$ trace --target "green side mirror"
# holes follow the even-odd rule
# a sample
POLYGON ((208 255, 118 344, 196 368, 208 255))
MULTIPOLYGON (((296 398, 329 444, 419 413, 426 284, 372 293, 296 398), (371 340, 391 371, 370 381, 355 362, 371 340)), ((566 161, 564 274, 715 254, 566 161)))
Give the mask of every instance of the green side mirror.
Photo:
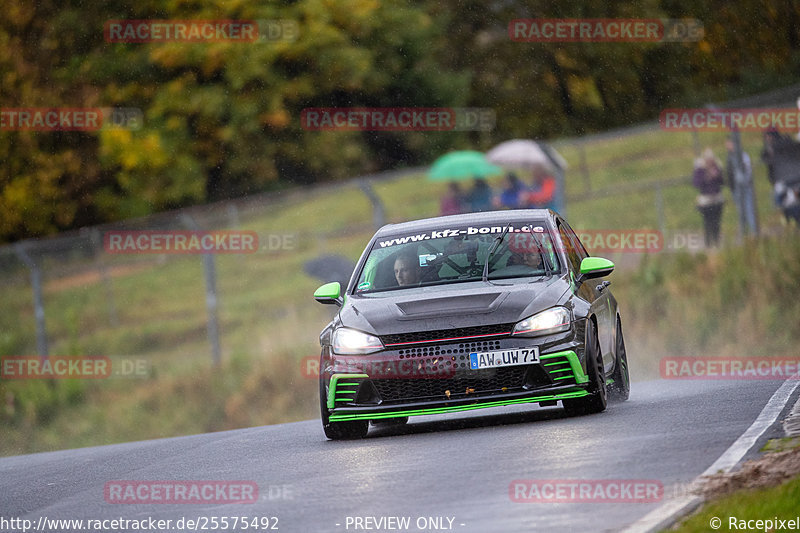
POLYGON ((591 279, 604 277, 612 273, 615 265, 611 261, 601 257, 588 257, 583 259, 580 265, 580 274, 578 282, 581 282, 587 279, 591 279))
POLYGON ((339 282, 330 282, 319 287, 314 293, 314 297, 319 303, 326 304, 332 304, 340 306, 343 305, 343 299, 341 296, 341 286, 339 282))

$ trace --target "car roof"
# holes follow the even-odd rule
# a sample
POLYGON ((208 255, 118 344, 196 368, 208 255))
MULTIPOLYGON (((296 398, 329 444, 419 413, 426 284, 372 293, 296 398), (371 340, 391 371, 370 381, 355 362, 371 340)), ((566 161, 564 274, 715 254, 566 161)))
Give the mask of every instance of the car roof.
POLYGON ((432 230, 450 226, 479 225, 504 225, 510 223, 527 223, 532 220, 546 220, 553 224, 556 213, 550 209, 518 209, 516 210, 505 210, 470 213, 429 218, 394 224, 388 224, 380 228, 375 236, 391 235, 401 233, 432 230))

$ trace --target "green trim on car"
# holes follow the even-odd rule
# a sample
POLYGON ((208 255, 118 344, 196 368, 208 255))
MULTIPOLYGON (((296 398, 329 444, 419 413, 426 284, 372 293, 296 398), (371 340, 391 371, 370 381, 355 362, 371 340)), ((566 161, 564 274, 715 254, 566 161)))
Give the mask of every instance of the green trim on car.
POLYGON ((335 299, 340 297, 341 287, 340 282, 329 282, 319 287, 314 293, 314 298, 328 298, 335 299))
POLYGON ((457 406, 453 406, 402 411, 394 411, 379 413, 368 413, 338 414, 334 413, 329 416, 329 421, 342 421, 355 420, 392 418, 410 416, 430 415, 473 410, 485 408, 527 403, 533 403, 583 397, 590 394, 584 390, 577 390, 577 391, 541 396, 505 400, 490 402, 457 406))
MULTIPOLYGON (((344 379, 366 378, 370 377, 366 374, 333 374, 330 379, 328 392, 327 403, 327 407, 330 409, 334 408, 335 404, 335 399, 336 389, 339 380, 344 379)), ((350 392, 349 390, 344 392, 350 392)))
POLYGON ((330 282, 319 287, 314 293, 314 297, 317 302, 327 305, 334 304, 340 307, 344 306, 346 299, 346 294, 342 294, 342 288, 340 282, 330 282))
POLYGON ((362 282, 359 286, 366 283, 367 285, 363 288, 372 288, 374 284, 374 280, 376 275, 377 265, 379 261, 373 256, 370 256, 366 262, 364 268, 364 278, 362 282))
MULTIPOLYGON (((583 369, 577 354, 571 350, 548 354, 540 355, 540 361, 560 357, 566 358, 569 363, 571 369, 577 383, 579 384, 588 383, 589 380, 583 369)), ((555 364, 553 363, 549 363, 548 365, 555 364)), ((556 378, 560 380, 564 378, 556 378)))
POLYGON ((583 259, 580 265, 580 271, 582 274, 586 274, 602 270, 614 269, 615 264, 609 260, 601 257, 588 257, 583 259))

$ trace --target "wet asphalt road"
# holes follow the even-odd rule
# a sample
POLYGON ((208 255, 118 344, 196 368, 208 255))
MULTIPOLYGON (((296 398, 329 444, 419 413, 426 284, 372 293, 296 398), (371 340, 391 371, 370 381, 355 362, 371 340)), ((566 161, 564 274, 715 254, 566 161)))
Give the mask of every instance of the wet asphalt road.
MULTIPOLYGON (((663 484, 668 499, 707 468, 750 426, 781 381, 664 381, 634 382, 630 401, 611 404, 605 413, 568 419, 560 408, 513 407, 484 410, 446 416, 413 417, 408 427, 373 429, 364 441, 327 442, 318 420, 209 434, 4 458, 0 459, 0 518, 54 519, 171 519, 173 532, 179 518, 209 520, 206 531, 214 531, 210 517, 277 517, 278 532, 410 531, 505 532, 518 531, 616 531, 636 521, 659 503, 520 503, 511 500, 509 488, 513 480, 655 480, 663 484), (104 498, 105 483, 117 480, 245 480, 258 484, 258 502, 249 504, 111 504, 104 498), (409 517, 407 529, 397 522, 384 522, 382 528, 362 517, 409 517), (356 528, 355 516, 365 519, 356 528)), ((260 521, 258 531, 275 524, 275 519, 260 521)), ((777 433, 774 426, 761 440, 777 433)))

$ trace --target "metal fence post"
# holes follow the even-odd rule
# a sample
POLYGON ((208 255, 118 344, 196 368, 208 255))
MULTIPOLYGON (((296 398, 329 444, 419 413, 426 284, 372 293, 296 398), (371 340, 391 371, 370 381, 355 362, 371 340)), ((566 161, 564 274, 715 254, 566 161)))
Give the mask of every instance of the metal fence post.
POLYGON ((103 240, 98 228, 92 228, 90 233, 92 245, 95 248, 94 253, 97 258, 96 262, 105 290, 108 315, 110 324, 114 327, 119 326, 119 321, 114 298, 113 284, 103 257, 103 240))
POLYGON ((585 191, 586 193, 590 193, 592 188, 591 185, 590 176, 586 156, 584 144, 581 142, 577 144, 579 155, 579 164, 583 178, 585 191))
POLYGON ((693 149, 695 154, 695 158, 699 158, 701 155, 701 149, 700 144, 699 135, 697 130, 693 129, 692 131, 693 149))
POLYGON ((375 192, 370 183, 364 179, 358 179, 358 185, 359 187, 369 200, 373 209, 373 226, 377 229, 381 227, 385 224, 385 210, 382 202, 379 196, 375 192))
POLYGON ((33 292, 35 320, 36 322, 36 336, 37 352, 40 357, 48 357, 48 347, 45 324, 45 313, 43 303, 41 283, 41 271, 39 267, 28 254, 23 243, 19 242, 14 245, 15 252, 18 257, 31 271, 31 280, 33 292))
POLYGON ((240 226, 240 219, 238 207, 232 202, 227 205, 227 213, 229 221, 229 225, 231 228, 238 229, 240 226))
POLYGON ((660 184, 657 184, 655 191, 655 197, 656 211, 659 229, 661 233, 663 239, 666 233, 664 207, 663 192, 662 188, 660 184))
MULTIPOLYGON (((216 286, 216 278, 215 261, 212 253, 204 253, 203 256, 206 302, 208 317, 207 324, 208 336, 212 352, 212 362, 215 367, 220 365, 221 361, 221 353, 217 312, 218 302, 216 286)), ((189 214, 183 213, 181 217, 184 223, 192 230, 199 230, 200 228, 194 219, 189 214)))

